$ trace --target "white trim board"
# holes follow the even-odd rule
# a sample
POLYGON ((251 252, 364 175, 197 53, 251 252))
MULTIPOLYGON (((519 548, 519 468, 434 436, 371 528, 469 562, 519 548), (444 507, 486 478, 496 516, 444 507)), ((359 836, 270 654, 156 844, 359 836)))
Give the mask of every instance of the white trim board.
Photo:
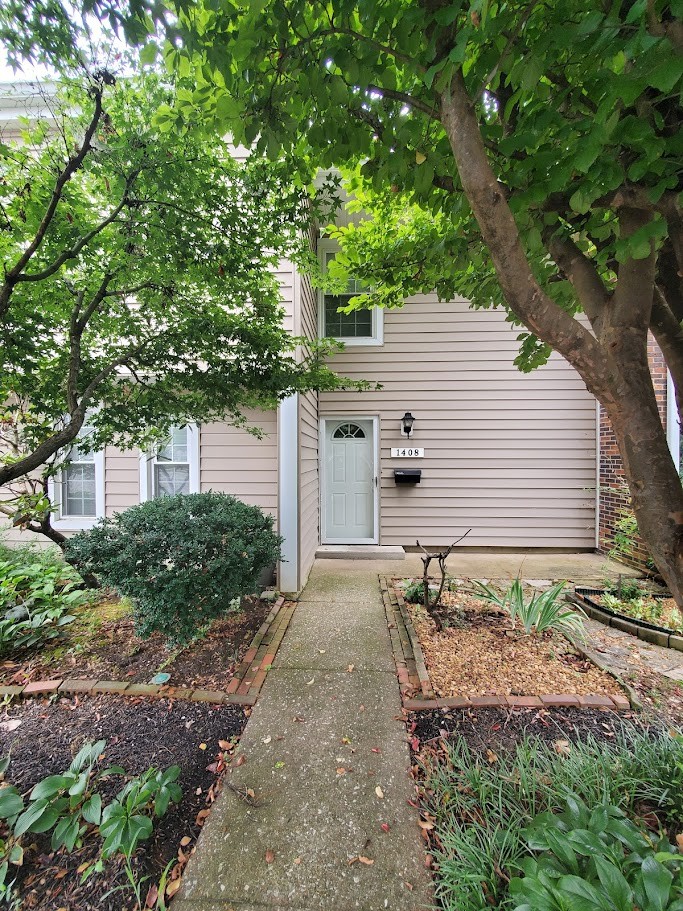
POLYGON ((298 421, 299 417, 298 392, 281 401, 278 410, 278 454, 279 472, 278 495, 278 515, 279 533, 284 539, 281 550, 281 559, 278 564, 278 588, 284 592, 293 593, 299 591, 299 510, 298 421))
POLYGON ((365 544, 379 544, 380 528, 380 420, 378 415, 341 415, 319 416, 319 482, 320 504, 320 543, 326 545, 365 544), (326 525, 325 468, 326 423, 331 422, 339 423, 347 421, 368 421, 372 423, 373 441, 374 511, 373 534, 372 538, 347 538, 343 539, 329 538, 325 535, 326 525))

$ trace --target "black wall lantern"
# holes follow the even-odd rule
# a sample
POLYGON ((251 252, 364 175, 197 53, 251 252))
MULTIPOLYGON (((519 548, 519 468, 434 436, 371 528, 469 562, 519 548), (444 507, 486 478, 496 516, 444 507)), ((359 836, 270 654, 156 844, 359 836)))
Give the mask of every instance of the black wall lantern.
POLYGON ((403 417, 401 422, 401 426, 402 432, 406 437, 410 438, 415 418, 410 412, 406 412, 403 417))

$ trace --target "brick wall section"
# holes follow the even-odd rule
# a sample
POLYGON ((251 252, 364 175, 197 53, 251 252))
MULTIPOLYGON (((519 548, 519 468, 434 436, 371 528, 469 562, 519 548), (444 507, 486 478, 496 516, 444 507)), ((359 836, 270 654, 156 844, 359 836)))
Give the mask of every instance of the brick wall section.
MULTIPOLYGON (((612 548, 614 541, 614 527, 621 515, 622 510, 628 505, 628 491, 625 480, 622 462, 611 425, 603 409, 600 407, 600 443, 599 542, 601 550, 607 552, 612 548)), ((662 353, 651 334, 648 338, 648 355, 656 396, 663 425, 666 427, 666 409, 667 381, 666 366, 662 353)), ((644 569, 649 555, 640 539, 633 550, 633 564, 644 569)))

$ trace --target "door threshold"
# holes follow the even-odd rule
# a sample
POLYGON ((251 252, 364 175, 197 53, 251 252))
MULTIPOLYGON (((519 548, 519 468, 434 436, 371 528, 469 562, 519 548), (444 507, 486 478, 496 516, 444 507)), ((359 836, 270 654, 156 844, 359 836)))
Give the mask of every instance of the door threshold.
POLYGON ((378 559, 405 560, 405 549, 399 545, 383 545, 369 544, 365 545, 353 544, 327 544, 318 546, 315 555, 317 559, 359 559, 374 560, 378 559))

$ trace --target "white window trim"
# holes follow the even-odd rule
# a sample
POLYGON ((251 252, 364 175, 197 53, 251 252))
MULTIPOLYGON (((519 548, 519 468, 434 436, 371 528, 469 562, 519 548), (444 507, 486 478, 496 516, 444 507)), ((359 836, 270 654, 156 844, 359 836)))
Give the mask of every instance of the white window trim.
POLYGON ((679 418, 676 397, 676 391, 670 371, 667 368, 666 407, 666 420, 667 440, 673 460, 677 470, 680 471, 680 440, 681 428, 679 422, 679 418))
MULTIPOLYGON (((186 425, 188 430, 189 485, 189 493, 200 493, 200 429, 198 425, 190 423, 186 425)), ((140 470, 140 502, 145 502, 153 497, 152 471, 153 461, 153 452, 141 452, 139 460, 140 470)))
POLYGON ((92 516, 62 516, 61 509, 62 471, 58 473, 55 478, 51 478, 48 483, 48 493, 50 500, 56 510, 51 524, 58 531, 77 531, 90 529, 96 525, 99 520, 105 517, 105 459, 104 450, 94 452, 96 514, 92 516))
MULTIPOLYGON (((321 288, 318 295, 318 333, 320 338, 332 338, 347 347, 376 347, 384 345, 384 310, 380 307, 371 308, 372 320, 372 336, 363 338, 352 337, 336 338, 325 335, 324 326, 325 321, 324 292, 321 288)), ((327 254, 339 252, 339 245, 334 240, 320 240, 318 248, 323 275, 327 267, 327 254)))

